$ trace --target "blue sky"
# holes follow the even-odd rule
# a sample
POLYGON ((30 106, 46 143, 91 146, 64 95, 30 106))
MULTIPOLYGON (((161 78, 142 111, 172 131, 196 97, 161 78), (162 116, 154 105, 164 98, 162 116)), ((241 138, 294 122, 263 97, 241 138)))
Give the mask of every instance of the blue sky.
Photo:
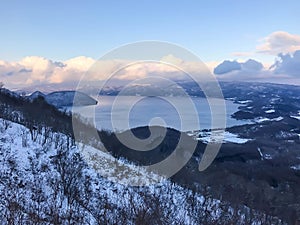
MULTIPOLYGON (((137 41, 150 40, 164 41, 177 44, 196 54, 203 61, 207 64, 211 71, 219 65, 218 72, 219 78, 227 77, 234 80, 242 75, 244 79, 262 79, 269 75, 269 82, 274 78, 289 76, 297 78, 300 85, 300 51, 295 55, 295 51, 300 50, 300 12, 300 0, 277 1, 279 0, 250 1, 226 0, 194 1, 176 2, 167 0, 163 1, 149 1, 144 0, 136 1, 81 1, 67 0, 63 1, 53 0, 49 1, 31 0, 24 1, 11 0, 1 2, 0 15, 0 79, 5 82, 8 86, 41 83, 61 82, 71 79, 77 71, 78 76, 88 69, 94 62, 106 53, 119 46, 137 41), (276 58, 283 60, 270 71, 269 67, 274 63, 276 58), (291 57, 277 56, 281 53, 291 54, 291 57), (258 61, 246 63, 249 58, 258 61), (239 69, 238 73, 233 69, 236 64, 239 69), (223 64, 223 60, 232 60, 223 64), (65 69, 60 68, 63 63, 65 69), (237 60, 239 65, 232 61, 237 60)), ((294 79, 287 82, 294 83, 294 79)))
POLYGON ((275 31, 280 30, 299 35, 299 17, 300 1, 237 1, 233 0, 205 1, 188 1, 179 3, 172 1, 59 1, 41 1, 37 0, 21 1, 12 0, 1 2, 0 24, 1 30, 0 40, 1 46, 0 59, 7 60, 18 60, 26 56, 33 55, 41 56, 55 60, 64 60, 81 55, 98 58, 111 49, 129 42, 144 40, 161 40, 176 43, 196 53, 203 61, 218 61, 232 57, 231 52, 253 51, 260 39, 275 31))

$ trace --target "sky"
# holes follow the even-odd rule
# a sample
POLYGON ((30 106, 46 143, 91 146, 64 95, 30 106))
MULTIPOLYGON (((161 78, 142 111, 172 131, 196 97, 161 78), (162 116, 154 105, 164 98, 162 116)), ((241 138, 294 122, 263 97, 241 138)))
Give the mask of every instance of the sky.
MULTIPOLYGON (((216 0, 205 1, 148 1, 144 0, 134 1, 78 1, 70 0, 60 1, 56 0, 48 1, 30 0, 24 1, 11 0, 1 2, 0 15, 0 67, 0 78, 12 87, 16 70, 28 71, 26 76, 32 76, 24 83, 31 84, 45 80, 49 82, 63 81, 63 79, 48 79, 46 75, 34 74, 33 64, 40 63, 42 68, 43 60, 65 63, 71 61, 73 66, 82 70, 87 68, 96 60, 111 50, 125 44, 145 40, 152 40, 165 41, 177 44, 196 54, 203 62, 207 63, 212 70, 225 60, 244 62, 251 58, 262 64, 267 69, 275 63, 275 59, 283 60, 279 53, 291 54, 294 66, 299 58, 293 56, 296 50, 300 50, 300 13, 299 15, 300 1, 296 0, 279 1, 275 0, 256 1, 216 0)), ((273 72, 283 76, 287 75, 280 65, 273 67, 273 72)), ((22 75, 22 83, 26 75, 22 75)), ((59 77, 57 70, 55 76, 59 77)), ((46 73, 50 73, 47 69, 46 73)))

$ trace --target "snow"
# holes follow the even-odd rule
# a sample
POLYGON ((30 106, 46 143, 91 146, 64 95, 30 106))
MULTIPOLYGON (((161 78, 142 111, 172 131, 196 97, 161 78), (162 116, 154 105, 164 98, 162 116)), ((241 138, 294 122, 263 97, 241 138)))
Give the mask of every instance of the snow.
POLYGON ((261 157, 261 159, 262 161, 264 157, 262 152, 260 148, 258 147, 257 149, 261 157))
POLYGON ((228 100, 232 101, 236 100, 235 96, 234 98, 226 98, 226 100, 228 100))
MULTIPOLYGON (((245 218, 245 213, 250 209, 245 206, 235 209, 230 206, 230 203, 197 193, 164 179, 156 174, 151 173, 125 161, 126 160, 116 159, 109 154, 103 151, 81 143, 77 143, 77 146, 68 146, 68 157, 72 158, 79 152, 88 163, 89 167, 84 167, 83 174, 89 177, 90 183, 90 191, 88 208, 96 211, 91 212, 84 209, 80 211, 85 219, 86 224, 99 224, 93 213, 102 217, 106 206, 114 208, 105 212, 105 216, 113 220, 119 216, 118 212, 128 213, 128 217, 127 224, 134 224, 133 216, 130 210, 133 204, 137 206, 138 210, 149 207, 145 198, 146 195, 157 199, 156 207, 167 211, 162 213, 162 215, 167 214, 169 219, 168 224, 175 224, 174 219, 182 219, 187 224, 199 224, 199 217, 207 216, 212 223, 219 221, 223 216, 229 218, 239 215, 239 218, 245 218), (143 187, 135 188, 120 184, 129 182, 136 177, 134 174, 142 174, 145 181, 159 181, 159 183, 143 187), (118 175, 117 167, 123 167, 123 173, 118 175), (111 176, 117 180, 106 179, 107 176, 111 176), (195 205, 191 206, 191 199, 194 199, 195 205)), ((27 199, 23 202, 28 209, 35 204, 39 206, 42 214, 49 209, 47 204, 54 200, 61 201, 60 213, 62 217, 68 213, 69 204, 68 206, 66 195, 62 195, 56 199, 54 197, 54 191, 49 181, 60 184, 60 175, 51 162, 51 157, 57 157, 60 147, 64 148, 68 137, 60 133, 52 133, 43 146, 44 139, 43 130, 37 137, 35 141, 32 141, 29 129, 19 124, 4 120, 0 118, 0 169, 3 173, 7 168, 7 163, 4 152, 9 152, 16 160, 18 171, 17 178, 27 183, 23 191, 19 189, 25 193, 27 199), (34 200, 36 196, 35 189, 45 199, 38 203, 34 200), (43 164, 48 166, 50 169, 43 173, 40 169, 43 164), (54 140, 57 136, 60 140, 61 146, 56 147, 54 140), (32 172, 35 167, 36 173, 32 172), (6 129, 6 122, 8 125, 6 129)), ((243 142, 247 139, 238 138, 237 135, 225 131, 225 141, 234 141, 243 142)), ((8 193, 11 190, 0 184, 0 194, 8 193)), ((198 132, 198 135, 206 132, 198 132)), ((205 133, 209 136, 209 131, 205 133)), ((80 180, 78 185, 81 185, 80 180)), ((264 214, 257 214, 261 216, 264 214)))
MULTIPOLYGON (((134 180, 137 177, 142 177, 145 179, 140 183, 158 183, 165 179, 158 175, 149 172, 145 170, 142 170, 138 167, 123 160, 118 160, 112 156, 108 153, 84 144, 80 143, 76 143, 78 145, 74 146, 75 150, 80 152, 84 158, 90 165, 93 168, 103 176, 108 177, 113 181, 125 184, 136 183, 134 180), (111 169, 116 168, 122 168, 122 176, 118 173, 119 171, 111 169)), ((38 150, 43 148, 42 143, 43 136, 39 135, 36 142, 32 141, 29 131, 27 128, 19 124, 9 122, 9 126, 7 130, 1 129, 3 132, 1 136, 2 144, 2 148, 11 148, 17 152, 16 156, 18 160, 18 164, 24 169, 29 167, 29 162, 28 157, 38 150), (23 147, 22 143, 26 139, 27 145, 23 147)), ((56 151, 52 143, 49 143, 47 154, 46 153, 45 157, 49 157, 56 154, 56 151)), ((0 124, 4 123, 4 119, 0 119, 0 124)), ((61 138, 66 138, 63 134, 59 134, 61 138)))
POLYGON ((300 163, 299 165, 295 165, 290 167, 291 169, 296 170, 300 170, 300 163))
MULTIPOLYGON (((186 221, 193 223, 193 219, 188 215, 187 211, 189 208, 186 197, 191 197, 192 192, 170 182, 155 174, 140 169, 136 166, 114 158, 109 154, 89 146, 78 143, 78 147, 74 146, 70 149, 70 153, 81 152, 85 159, 96 156, 96 158, 89 158, 88 162, 91 167, 85 169, 85 174, 90 176, 93 181, 91 187, 95 195, 99 197, 93 200, 97 202, 100 195, 105 197, 109 202, 118 208, 129 207, 132 203, 130 199, 133 198, 136 205, 142 206, 143 202, 142 196, 137 192, 127 186, 121 185, 122 179, 126 179, 122 182, 129 184, 127 179, 134 179, 134 173, 142 173, 143 179, 153 179, 161 181, 159 184, 146 187, 146 193, 160 198, 159 202, 161 202, 167 206, 162 208, 172 207, 173 216, 184 217, 186 221), (115 183, 103 178, 98 177, 100 171, 102 171, 101 175, 104 177, 118 174, 117 168, 122 166, 129 174, 129 178, 123 174, 121 176, 115 176, 115 183), (176 208, 174 204, 176 201, 176 208)), ((19 169, 24 172, 26 182, 34 182, 35 178, 34 175, 24 171, 31 171, 31 167, 30 163, 31 159, 36 159, 38 164, 45 163, 51 167, 50 158, 58 154, 53 142, 48 142, 46 146, 42 146, 43 136, 38 134, 37 141, 32 141, 29 133, 28 129, 22 125, 11 122, 6 130, 4 127, 5 120, 0 119, 0 129, 1 137, 0 141, 1 151, 7 149, 10 151, 17 160, 17 164, 19 169), (21 145, 25 138, 27 148, 21 145), (40 155, 38 159, 36 158, 36 153, 40 155), (44 151, 45 147, 48 151, 44 151)), ((51 199, 52 189, 44 183, 42 189, 51 199)), ((204 198, 201 194, 196 194, 195 197, 201 206, 204 198)), ((210 198, 209 204, 216 205, 219 200, 210 198)), ((52 166, 51 171, 52 175, 48 174, 44 179, 55 174, 55 170, 52 166)), ((1 171, 5 171, 5 166, 1 164, 1 171)), ((64 201, 61 208, 67 208, 64 201)), ((0 161, 2 162, 3 155, 0 153, 0 161)), ((63 134, 59 134, 62 139, 66 137, 63 134)), ((3 190, 0 184, 0 192, 3 190)), ((216 213, 220 211, 222 209, 217 209, 216 213)), ((92 217, 88 220, 93 221, 92 217)), ((29 196, 28 202, 31 200, 29 196)), ((214 212, 209 212, 214 215, 214 212)))
POLYGON ((294 118, 296 118, 294 119, 300 120, 300 111, 298 111, 298 116, 293 116, 295 115, 289 117, 294 118))
MULTIPOLYGON (((7 122, 10 124, 6 130, 2 127, 1 126, 0 131, 2 131, 1 137, 2 147, 5 149, 10 149, 17 152, 16 157, 18 161, 19 166, 23 168, 27 168, 29 166, 29 162, 28 157, 29 156, 37 149, 41 147, 41 145, 37 142, 33 142, 30 135, 29 130, 25 127, 16 123, 11 122, 7 122), (25 143, 26 140, 26 145, 25 143)), ((6 120, 0 119, 0 124, 3 124, 6 120)), ((41 136, 36 139, 41 140, 41 136)))
POLYGON ((266 111, 264 112, 268 114, 275 113, 275 110, 274 109, 271 109, 266 111))
POLYGON ((263 154, 263 153, 259 147, 258 146, 257 150, 259 153, 261 157, 261 160, 267 159, 268 160, 272 159, 272 156, 269 154, 263 154))
POLYGON ((255 120, 255 122, 260 123, 268 121, 270 121, 270 119, 268 118, 259 118, 255 120))
POLYGON ((241 100, 239 101, 238 102, 238 103, 243 104, 251 103, 253 101, 251 100, 241 100))
POLYGON ((279 117, 271 119, 271 121, 280 121, 284 119, 283 117, 279 116, 279 117))
POLYGON ((271 104, 275 104, 276 102, 280 100, 280 98, 278 97, 276 98, 271 98, 270 101, 271 104))
POLYGON ((231 143, 243 144, 251 140, 252 139, 247 139, 238 137, 238 135, 231 133, 227 131, 223 132, 222 130, 217 130, 212 132, 210 131, 191 132, 188 133, 189 136, 194 136, 196 140, 199 140, 203 142, 204 143, 226 143, 230 142, 231 143))
POLYGON ((147 170, 121 160, 117 160, 112 156, 110 154, 90 146, 83 145, 82 143, 76 143, 85 160, 89 163, 90 167, 94 168, 101 176, 109 178, 109 180, 123 184, 134 184, 139 183, 142 185, 148 185, 152 183, 158 183, 162 182, 165 178, 156 174, 147 171, 147 170), (117 170, 111 168, 119 168, 117 170), (144 179, 140 180, 141 176, 144 179))
POLYGON ((268 160, 272 159, 272 156, 269 154, 265 154, 264 158, 268 160))
POLYGON ((290 116, 292 118, 296 118, 294 119, 300 120, 300 116, 290 116))
POLYGON ((270 121, 274 121, 278 122, 284 119, 284 118, 280 116, 272 119, 261 117, 260 117, 254 120, 256 123, 260 123, 270 121))

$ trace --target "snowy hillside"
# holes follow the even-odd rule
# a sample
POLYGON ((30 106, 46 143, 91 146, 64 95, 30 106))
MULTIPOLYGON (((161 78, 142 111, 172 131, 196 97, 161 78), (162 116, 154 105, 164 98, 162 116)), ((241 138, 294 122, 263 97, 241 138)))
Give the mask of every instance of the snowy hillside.
POLYGON ((260 213, 245 206, 233 207, 228 203, 211 198, 207 193, 199 194, 168 181, 163 181, 159 184, 142 187, 131 187, 112 182, 96 173, 100 170, 106 171, 104 176, 113 176, 117 171, 112 165, 122 165, 128 173, 144 173, 145 179, 157 179, 157 176, 140 170, 135 166, 121 160, 117 160, 108 154, 99 151, 89 146, 79 145, 79 148, 73 145, 69 137, 60 133, 50 132, 47 128, 33 132, 23 126, 0 118, 0 160, 1 164, 0 193, 2 197, 0 203, 0 216, 1 224, 229 224, 263 224, 282 223, 282 221, 260 213), (85 162, 84 158, 89 158, 89 164, 85 162))

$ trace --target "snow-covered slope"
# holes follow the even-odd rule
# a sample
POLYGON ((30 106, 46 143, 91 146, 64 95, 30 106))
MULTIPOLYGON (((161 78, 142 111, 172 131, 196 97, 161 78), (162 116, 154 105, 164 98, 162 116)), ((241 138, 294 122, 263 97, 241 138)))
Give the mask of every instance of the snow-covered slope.
POLYGON ((282 222, 278 219, 267 217, 261 213, 251 210, 251 216, 247 216, 250 212, 248 207, 233 208, 227 203, 192 191, 165 180, 158 184, 141 187, 135 187, 125 186, 107 179, 96 172, 101 169, 105 171, 103 175, 108 176, 114 175, 117 171, 115 166, 123 166, 128 173, 144 173, 145 179, 154 179, 155 175, 142 171, 137 167, 124 161, 115 159, 108 154, 81 144, 74 146, 68 136, 52 132, 47 127, 40 131, 32 131, 21 125, 6 120, 0 119, 0 165, 1 169, 0 180, 0 194, 2 198, 0 202, 0 216, 1 224, 138 224, 149 224, 204 224, 227 223, 244 224, 262 224, 267 218, 271 221, 282 222), (83 159, 89 159, 88 165, 83 159))

